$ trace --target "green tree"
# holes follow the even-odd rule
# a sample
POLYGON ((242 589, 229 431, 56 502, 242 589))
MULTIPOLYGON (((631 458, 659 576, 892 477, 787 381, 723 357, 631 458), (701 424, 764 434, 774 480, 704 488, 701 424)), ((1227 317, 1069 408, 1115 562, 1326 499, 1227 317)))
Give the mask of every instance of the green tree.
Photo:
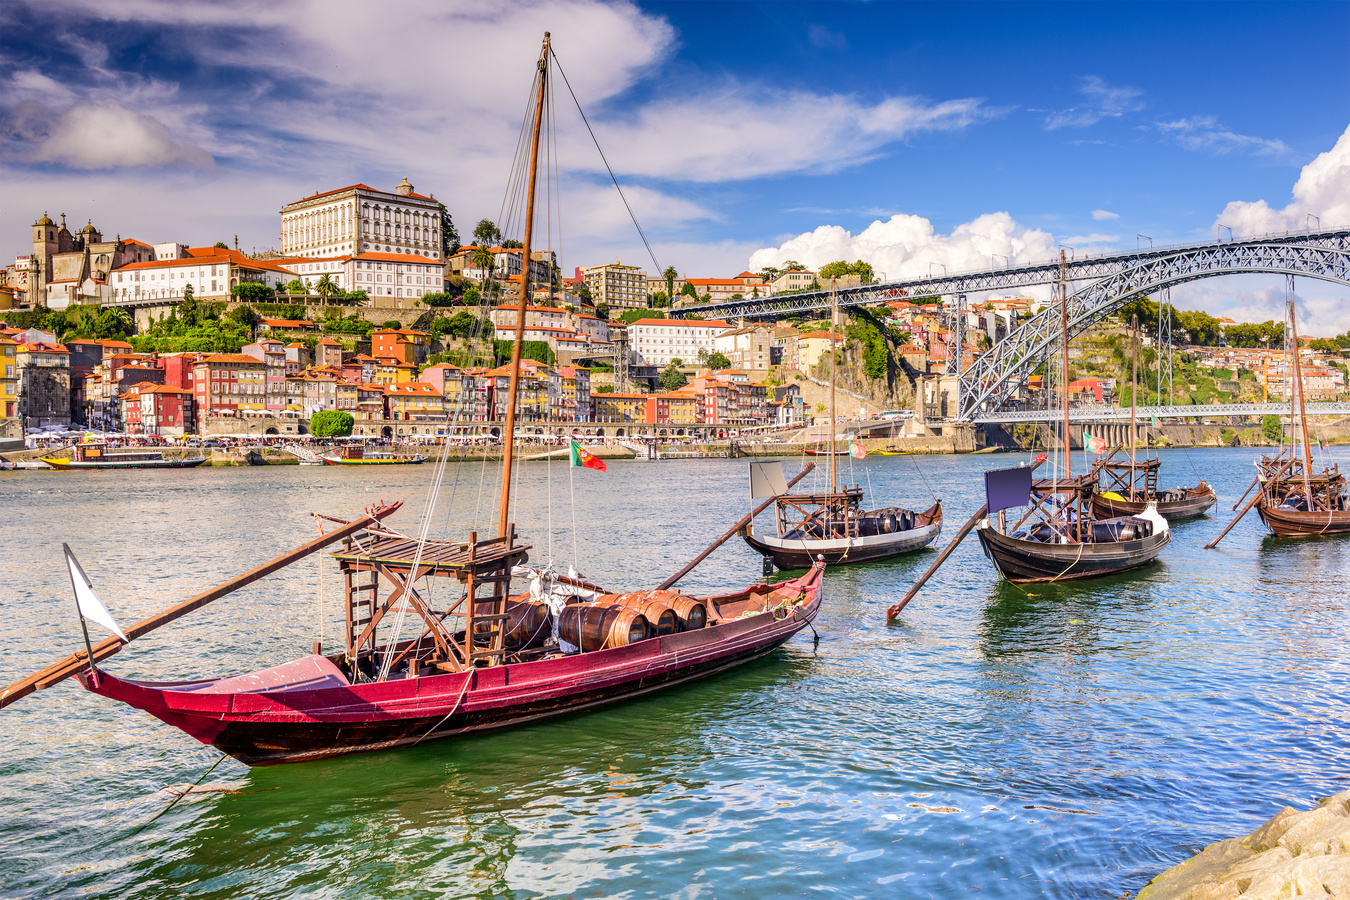
POLYGON ((631 324, 639 320, 647 317, 647 311, 641 309, 625 310, 620 316, 620 320, 627 324, 631 324))
POLYGON ((664 389, 669 392, 677 390, 688 383, 688 379, 679 368, 679 360, 672 360, 670 364, 662 371, 659 380, 664 389))
POLYGON ((254 309, 248 305, 241 305, 231 310, 227 317, 229 322, 237 326, 251 331, 257 326, 258 317, 254 309))
POLYGON ((850 264, 843 260, 839 260, 826 264, 819 269, 820 279, 839 278, 850 275, 858 275, 862 284, 869 284, 873 281, 874 275, 873 269, 870 264, 860 260, 850 264))
POLYGON ((471 286, 466 288, 462 296, 463 302, 467 305, 476 306, 481 304, 481 290, 476 286, 471 286))
POLYGON ((697 298, 698 296, 696 288, 690 283, 686 282, 684 286, 680 289, 679 294, 683 296, 687 296, 697 298))
POLYGON ((472 253, 470 258, 471 264, 475 267, 486 271, 485 284, 491 281, 495 265, 495 256, 488 247, 479 245, 476 250, 472 253))
POLYGON ((442 203, 438 203, 441 219, 442 251, 445 258, 457 253, 461 246, 460 238, 447 207, 442 203))
POLYGON ((126 309, 114 307, 105 309, 99 313, 94 328, 96 335, 105 338, 113 338, 124 337, 130 333, 134 323, 131 315, 126 309))
POLYGON ((314 414, 311 418, 309 427, 312 435, 316 437, 341 437, 350 435, 354 426, 354 418, 347 412, 336 410, 324 410, 314 414))
POLYGON ((442 291, 425 294, 421 299, 428 307, 445 307, 452 306, 460 301, 460 296, 451 293, 442 291))
POLYGON ((360 306, 368 305, 369 301, 369 296, 365 290, 357 290, 353 291, 344 292, 340 300, 346 304, 360 306))
POLYGON ((1262 433, 1268 439, 1277 442, 1281 441, 1282 435, 1282 427, 1280 418, 1275 415, 1265 415, 1262 421, 1262 433))
POLYGON ((307 289, 304 283, 298 279, 293 279, 285 285, 285 290, 291 294, 303 294, 307 293, 307 289))
POLYGON ((468 338, 476 332, 481 329, 483 321, 466 311, 461 310, 448 320, 446 332, 463 339, 468 338))
POLYGON ((500 245, 502 235, 500 229, 490 220, 485 218, 480 220, 474 228, 473 235, 475 245, 481 249, 486 249, 500 245))
POLYGON ((604 394, 613 393, 614 389, 613 385, 599 385, 592 390, 592 393, 599 394, 604 394))
POLYGON ((715 370, 729 368, 731 364, 730 360, 723 354, 719 351, 714 351, 708 354, 706 362, 708 367, 715 370))
POLYGON ((275 300, 276 295, 273 289, 265 285, 246 281, 233 286, 230 292, 232 297, 241 301, 258 301, 263 302, 275 300))
POLYGON ((183 299, 177 306, 178 317, 187 328, 195 328, 201 325, 204 315, 201 305, 187 290, 183 299))
POLYGON ((229 249, 228 245, 222 241, 217 241, 213 246, 214 248, 223 249, 229 249))
POLYGON ((666 297, 668 298, 674 295, 673 283, 678 274, 674 266, 669 266, 663 271, 662 276, 667 280, 667 286, 666 297))
POLYGON ((339 286, 331 277, 328 273, 324 273, 318 280, 315 286, 315 291, 326 303, 331 296, 340 292, 339 286))
POLYGON ((666 308, 669 304, 669 296, 666 292, 660 291, 655 291, 651 297, 651 306, 654 308, 666 308))

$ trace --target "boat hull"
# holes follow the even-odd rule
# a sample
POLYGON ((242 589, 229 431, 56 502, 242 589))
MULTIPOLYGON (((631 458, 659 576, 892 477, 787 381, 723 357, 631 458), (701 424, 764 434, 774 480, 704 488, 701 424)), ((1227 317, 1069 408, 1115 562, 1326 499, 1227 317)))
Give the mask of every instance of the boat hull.
MULTIPOLYGON (((818 613, 822 597, 822 567, 788 584, 801 588, 805 601, 789 610, 769 610, 748 617, 600 651, 452 673, 361 684, 347 684, 340 674, 310 679, 321 686, 212 691, 217 681, 159 684, 120 679, 105 673, 79 675, 87 689, 143 710, 249 765, 273 765, 411 745, 542 721, 615 703, 720 672, 769 653, 809 624, 818 613)), ((310 656, 281 668, 306 666, 319 671, 328 660, 310 656)))
POLYGON ((324 456, 321 461, 326 465, 341 466, 365 466, 419 464, 424 463, 428 457, 403 457, 383 459, 343 459, 324 456))
POLYGON ((989 527, 977 528, 977 534, 986 555, 1005 578, 1015 583, 1027 583, 1072 580, 1115 574, 1141 566, 1153 560, 1170 541, 1171 530, 1159 532, 1139 540, 1103 543, 1053 544, 1010 537, 989 527))
MULTIPOLYGON (((1203 488, 1191 488, 1187 490, 1187 495, 1183 500, 1177 501, 1158 502, 1156 506, 1157 512, 1170 523, 1203 515, 1217 502, 1217 496, 1212 487, 1207 485, 1203 488)), ((1094 493, 1091 499, 1093 514, 1099 518, 1112 518, 1124 516, 1140 516, 1148 505, 1147 501, 1116 500, 1094 493)))
POLYGON ((747 544, 763 555, 771 557, 778 568, 787 570, 808 568, 819 560, 830 566, 880 561, 919 550, 935 541, 941 535, 942 515, 938 504, 918 516, 927 519, 929 523, 894 533, 846 539, 787 539, 772 535, 758 536, 748 530, 742 535, 747 544))
POLYGON ((1350 533, 1350 510, 1334 511, 1307 511, 1286 509, 1269 506, 1260 501, 1257 505, 1258 513, 1272 534, 1281 537, 1292 537, 1350 533))
POLYGON ((93 461, 76 461, 60 458, 42 458, 40 461, 54 468, 62 470, 103 470, 161 468, 191 468, 201 465, 207 461, 209 457, 188 458, 190 459, 122 461, 111 460, 93 461))

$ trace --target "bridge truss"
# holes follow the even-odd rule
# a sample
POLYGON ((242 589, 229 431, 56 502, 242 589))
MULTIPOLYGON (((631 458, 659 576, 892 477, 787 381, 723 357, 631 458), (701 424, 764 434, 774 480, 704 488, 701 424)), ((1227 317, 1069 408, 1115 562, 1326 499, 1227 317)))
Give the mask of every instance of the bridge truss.
MULTIPOLYGON (((1066 279, 1085 285, 1069 295, 1069 332, 1071 339, 1127 303, 1172 286, 1219 275, 1249 273, 1301 275, 1350 286, 1350 228, 1155 248, 1068 260, 1066 279)), ((1059 337, 1060 309, 1053 304, 1028 320, 973 361, 959 376, 957 418, 968 421, 997 412, 1014 397, 1037 366, 1052 356, 1059 337)), ((1057 283, 1061 274, 1058 260, 1042 263, 843 288, 837 290, 840 309, 933 295, 958 295, 1057 283)), ((805 315, 828 310, 832 302, 829 290, 674 309, 669 314, 676 319, 694 314, 730 319, 774 318, 805 315)))

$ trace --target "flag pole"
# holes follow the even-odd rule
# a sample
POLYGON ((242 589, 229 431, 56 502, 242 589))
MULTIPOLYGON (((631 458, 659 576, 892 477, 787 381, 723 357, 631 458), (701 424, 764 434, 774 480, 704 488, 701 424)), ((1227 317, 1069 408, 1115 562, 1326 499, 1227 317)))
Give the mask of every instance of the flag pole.
MULTIPOLYGON (((69 564, 73 557, 69 545, 63 542, 63 551, 68 561, 68 569, 71 579, 73 596, 82 631, 87 653, 88 665, 97 687, 98 670, 94 659, 94 655, 86 621, 80 606, 78 588, 75 583, 75 567, 69 564)), ((81 566, 79 571, 83 571, 81 566)))

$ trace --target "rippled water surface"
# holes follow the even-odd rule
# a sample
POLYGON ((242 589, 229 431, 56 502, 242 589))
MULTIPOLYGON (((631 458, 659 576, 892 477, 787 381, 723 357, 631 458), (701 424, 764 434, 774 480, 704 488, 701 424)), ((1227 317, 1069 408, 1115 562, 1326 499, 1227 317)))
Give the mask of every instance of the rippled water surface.
MULTIPOLYGON (((331 761, 252 770, 226 759, 201 785, 230 790, 188 796, 166 813, 166 786, 196 781, 220 755, 154 719, 63 683, 0 712, 0 897, 766 897, 792 895, 931 897, 1118 897, 1211 841, 1250 830, 1285 804, 1304 805, 1350 785, 1350 539, 1268 539, 1253 513, 1214 552, 1200 549, 1221 530, 1253 470, 1248 449, 1164 453, 1164 485, 1208 479, 1221 494, 1215 516, 1179 525, 1160 562, 1126 577, 1023 589, 1001 583, 970 538, 893 627, 883 617, 934 554, 830 572, 815 645, 808 630, 768 657, 723 675, 608 710, 499 734, 331 761)), ((408 501, 392 524, 415 530, 433 467, 374 470, 286 467, 135 473, 0 472, 0 681, 15 681, 81 643, 59 542, 70 542, 104 599, 125 625, 295 546, 316 533, 310 510, 346 516, 379 499, 408 501)), ((516 513, 535 562, 571 563, 607 586, 646 588, 676 569, 748 509, 744 461, 614 462, 607 474, 525 465, 516 513)), ((119 675, 166 680, 249 671, 293 658, 339 630, 338 579, 313 558, 136 642, 106 664, 119 675)), ((927 507, 931 490, 946 502, 948 537, 981 501, 982 470, 1015 463, 1012 456, 870 458, 852 471, 873 500, 927 507)), ((436 530, 491 529, 496 469, 468 464, 447 474, 436 530)), ((684 582, 705 592, 759 580, 760 559, 737 539, 684 582)))

